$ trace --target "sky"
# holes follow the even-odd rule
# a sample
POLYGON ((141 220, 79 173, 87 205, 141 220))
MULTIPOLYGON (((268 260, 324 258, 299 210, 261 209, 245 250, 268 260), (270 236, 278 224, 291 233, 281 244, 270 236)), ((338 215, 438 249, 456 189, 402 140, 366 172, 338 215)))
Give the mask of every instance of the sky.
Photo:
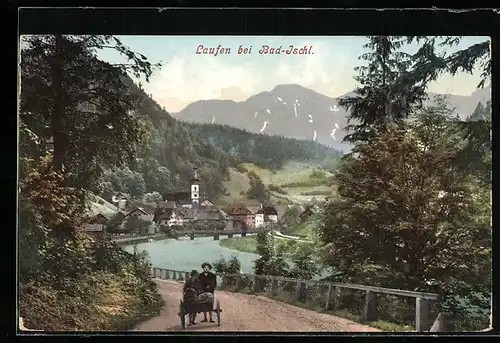
MULTIPOLYGON (((194 101, 216 99, 242 101, 259 92, 272 90, 276 85, 295 83, 331 97, 339 97, 356 88, 356 81, 352 78, 357 75, 354 67, 360 64, 358 57, 367 50, 362 47, 367 41, 367 37, 353 36, 319 36, 315 37, 297 36, 124 36, 117 36, 121 41, 134 51, 139 52, 146 56, 151 63, 162 63, 162 67, 156 70, 148 83, 141 81, 146 92, 169 112, 178 112, 194 101), (263 45, 288 49, 290 45, 310 48, 311 54, 299 55, 264 55, 258 53, 263 45), (230 48, 230 54, 197 54, 200 44, 205 48, 230 48), (251 54, 237 54, 240 46, 244 48, 252 48, 251 54)), ((460 73, 455 76, 445 75, 429 86, 429 92, 459 95, 469 95, 474 92, 480 78, 479 72, 474 75, 460 73)), ((97 54, 100 59, 114 63, 126 61, 117 52, 110 50, 102 50, 97 54)), ((464 37, 462 42, 452 50, 458 50, 489 39, 485 37, 464 37)), ((417 45, 407 47, 407 52, 416 51, 417 45)))

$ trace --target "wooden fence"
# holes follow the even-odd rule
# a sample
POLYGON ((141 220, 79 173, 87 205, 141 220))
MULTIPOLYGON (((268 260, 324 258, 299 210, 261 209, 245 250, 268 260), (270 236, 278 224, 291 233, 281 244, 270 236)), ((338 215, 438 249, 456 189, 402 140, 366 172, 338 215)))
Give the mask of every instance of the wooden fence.
MULTIPOLYGON (((414 298, 415 302, 414 309, 415 329, 420 332, 429 330, 434 322, 433 331, 451 331, 450 320, 446 314, 437 315, 436 323, 431 319, 431 301, 436 301, 438 298, 437 294, 361 285, 309 280, 301 280, 277 276, 270 276, 243 274, 218 274, 218 278, 222 281, 218 288, 223 289, 231 287, 235 290, 246 290, 250 293, 266 293, 272 296, 276 296, 281 292, 289 292, 293 293, 296 301, 305 302, 310 298, 314 298, 325 310, 336 310, 339 298, 339 293, 342 289, 364 292, 362 319, 366 321, 375 321, 379 318, 378 298, 383 295, 414 298), (440 322, 446 319, 446 323, 440 322)), ((170 280, 184 280, 189 278, 189 272, 155 268, 151 268, 151 277, 170 280)))

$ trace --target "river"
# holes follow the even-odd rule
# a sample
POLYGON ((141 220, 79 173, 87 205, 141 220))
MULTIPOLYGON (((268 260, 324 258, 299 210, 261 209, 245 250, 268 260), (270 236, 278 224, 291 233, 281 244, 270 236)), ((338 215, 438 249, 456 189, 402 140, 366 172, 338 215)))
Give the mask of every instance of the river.
MULTIPOLYGON (((201 270, 201 264, 205 262, 213 263, 222 258, 229 259, 232 255, 236 255, 241 262, 242 272, 246 274, 253 274, 253 261, 259 257, 255 254, 238 251, 219 246, 219 240, 214 240, 213 237, 196 237, 193 241, 188 238, 182 238, 178 240, 172 239, 150 242, 136 244, 138 251, 147 251, 151 262, 154 267, 182 271, 201 270)), ((134 249, 134 245, 126 245, 122 248, 128 252, 132 253, 134 249)), ((238 234, 233 237, 239 237, 238 234)))

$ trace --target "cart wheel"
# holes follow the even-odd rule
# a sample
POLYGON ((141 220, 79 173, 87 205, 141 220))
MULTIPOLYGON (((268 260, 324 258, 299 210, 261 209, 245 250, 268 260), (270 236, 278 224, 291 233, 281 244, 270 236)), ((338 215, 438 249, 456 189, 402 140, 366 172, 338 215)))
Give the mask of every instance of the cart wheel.
POLYGON ((183 329, 185 329, 186 324, 185 321, 186 312, 185 312, 182 300, 180 302, 180 308, 179 313, 181 324, 183 329))
POLYGON ((218 300, 216 300, 216 311, 217 321, 217 325, 220 326, 220 301, 218 300))

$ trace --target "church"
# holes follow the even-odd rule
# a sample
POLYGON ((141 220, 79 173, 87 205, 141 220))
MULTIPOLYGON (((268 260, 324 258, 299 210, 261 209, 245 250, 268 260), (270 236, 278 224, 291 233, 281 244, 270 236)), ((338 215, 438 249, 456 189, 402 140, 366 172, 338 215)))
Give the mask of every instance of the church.
POLYGON ((232 219, 224 212, 214 206, 214 204, 207 199, 203 199, 200 195, 200 180, 197 167, 194 167, 191 181, 190 192, 181 192, 171 193, 164 196, 164 202, 155 212, 153 221, 158 225, 175 226, 183 226, 188 223, 219 223, 227 229, 232 228, 232 219))

